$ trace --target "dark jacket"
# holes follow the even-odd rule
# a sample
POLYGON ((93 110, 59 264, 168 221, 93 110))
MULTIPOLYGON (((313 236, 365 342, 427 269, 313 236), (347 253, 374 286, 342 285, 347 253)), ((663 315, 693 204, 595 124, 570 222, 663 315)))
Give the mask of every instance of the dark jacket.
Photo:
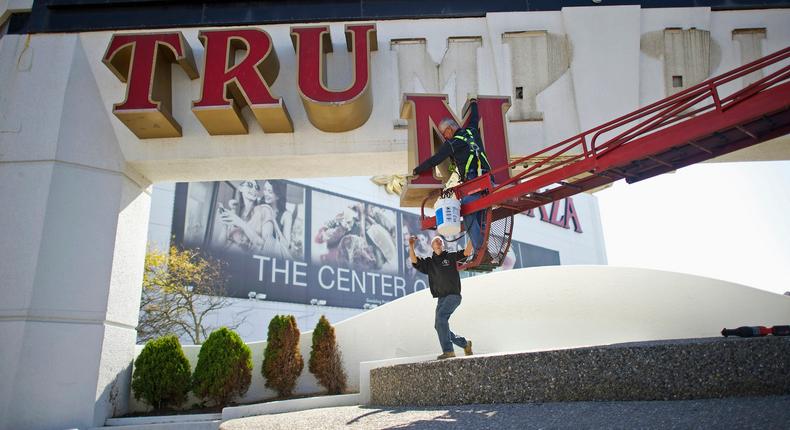
MULTIPOLYGON (((464 176, 464 169, 472 149, 468 143, 468 133, 472 134, 474 141, 483 152, 484 148, 478 127, 479 119, 478 109, 476 101, 472 101, 470 105, 471 112, 469 120, 469 127, 458 130, 451 139, 444 142, 436 153, 415 168, 413 173, 418 174, 431 169, 443 162, 446 158, 451 157, 457 167, 462 180, 470 179, 477 176, 477 159, 474 160, 466 176, 464 176)), ((490 171, 490 166, 484 156, 481 160, 482 171, 486 172, 490 171)))
POLYGON ((412 264, 414 268, 428 276, 430 290, 433 297, 444 297, 451 294, 461 295, 461 287, 460 276, 457 269, 456 262, 465 258, 463 249, 462 251, 450 252, 444 251, 439 255, 432 253, 430 257, 423 258, 417 257, 417 263, 412 264))

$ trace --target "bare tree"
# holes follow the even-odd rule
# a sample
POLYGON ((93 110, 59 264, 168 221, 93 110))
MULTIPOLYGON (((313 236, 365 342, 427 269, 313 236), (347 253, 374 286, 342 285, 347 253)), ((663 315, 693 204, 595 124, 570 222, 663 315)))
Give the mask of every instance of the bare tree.
MULTIPOLYGON (((171 247, 168 254, 149 247, 146 254, 142 296, 140 306, 140 317, 137 329, 139 343, 169 334, 174 334, 180 337, 188 336, 194 344, 200 344, 206 339, 211 328, 206 325, 206 316, 225 308, 231 304, 226 295, 225 285, 227 281, 221 261, 201 255, 199 251, 187 249, 181 250, 175 247, 171 247)), ((233 324, 227 326, 232 329, 238 328, 246 319, 237 315, 233 324)))

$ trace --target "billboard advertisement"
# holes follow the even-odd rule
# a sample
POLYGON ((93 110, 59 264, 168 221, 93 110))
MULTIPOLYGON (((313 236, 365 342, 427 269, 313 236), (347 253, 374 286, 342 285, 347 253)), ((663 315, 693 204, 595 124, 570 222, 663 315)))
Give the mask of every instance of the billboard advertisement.
MULTIPOLYGON (((177 184, 173 224, 174 241, 177 246, 196 249, 225 262, 228 278, 227 295, 238 298, 258 297, 265 293, 266 300, 354 308, 366 308, 379 305, 427 287, 427 277, 413 269, 408 258, 408 236, 415 235, 418 239, 415 247, 418 255, 426 256, 431 254, 430 242, 436 231, 420 230, 419 215, 286 180, 249 180, 177 184)), ((540 265, 559 264, 559 252, 514 241, 501 270, 540 265)), ((465 241, 462 237, 459 241, 446 243, 449 251, 463 249, 465 241)))

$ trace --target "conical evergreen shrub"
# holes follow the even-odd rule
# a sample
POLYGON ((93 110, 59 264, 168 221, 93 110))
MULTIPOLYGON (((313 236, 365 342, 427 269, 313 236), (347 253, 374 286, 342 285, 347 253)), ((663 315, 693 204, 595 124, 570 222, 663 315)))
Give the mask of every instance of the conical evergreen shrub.
POLYGON ((202 399, 207 399, 220 406, 226 405, 237 396, 241 396, 248 390, 251 380, 252 364, 251 351, 238 334, 223 326, 210 334, 208 338, 202 345, 198 357, 198 362, 193 377, 193 390, 196 396, 202 399))
POLYGON ((341 355, 336 341, 334 329, 326 318, 322 315, 315 328, 312 335, 312 347, 309 362, 309 371, 316 377, 320 384, 326 388, 330 394, 340 394, 345 390, 347 381, 345 372, 342 363, 341 355))
POLYGON ((172 335, 148 341, 134 363, 134 371, 132 377, 132 387, 136 399, 145 401, 157 410, 168 408, 177 408, 185 401, 190 387, 191 367, 176 336, 172 335))
POLYGON ((262 367, 262 374, 266 381, 265 386, 276 390, 281 397, 287 397, 291 395, 304 365, 303 359, 299 350, 299 342, 300 334, 294 315, 277 315, 270 322, 268 329, 268 336, 267 343, 264 353, 264 359, 262 367))

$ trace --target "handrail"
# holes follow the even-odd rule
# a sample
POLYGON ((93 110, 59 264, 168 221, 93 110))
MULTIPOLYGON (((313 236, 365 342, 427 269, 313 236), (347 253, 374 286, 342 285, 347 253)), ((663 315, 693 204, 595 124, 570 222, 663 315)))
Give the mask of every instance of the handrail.
MULTIPOLYGON (((452 189, 458 198, 485 189, 487 196, 470 205, 476 206, 477 211, 484 200, 489 204, 501 204, 506 200, 522 194, 530 195, 532 200, 542 200, 540 191, 553 182, 543 177, 556 171, 555 176, 568 178, 586 171, 596 173, 599 162, 608 163, 601 158, 615 149, 670 126, 696 117, 701 114, 712 111, 723 112, 747 99, 790 79, 790 64, 785 65, 751 84, 724 97, 719 97, 719 90, 721 86, 747 75, 790 58, 790 46, 779 51, 695 85, 666 98, 655 102, 629 113, 501 166, 495 168, 488 174, 457 185, 452 189), (492 178, 506 169, 509 170, 520 165, 526 165, 525 169, 512 176, 508 173, 508 179, 498 184, 492 183, 492 178), (598 139, 606 134, 622 128, 626 129, 598 144, 598 139), (564 155, 576 148, 581 148, 581 152, 564 155), (539 156, 544 159, 535 161, 539 156)), ((431 223, 424 210, 425 204, 436 193, 432 193, 423 200, 421 214, 423 228, 429 228, 431 223)), ((614 174, 623 176, 612 168, 614 174)))
POLYGON ((790 58, 790 46, 757 60, 702 82, 675 94, 564 140, 534 153, 493 169, 491 173, 495 174, 528 163, 529 167, 496 186, 494 191, 536 176, 541 173, 584 159, 599 157, 612 149, 625 144, 639 136, 645 135, 674 123, 691 118, 696 115, 714 108, 723 111, 745 99, 774 86, 790 78, 790 65, 785 66, 742 89, 720 100, 718 92, 719 87, 756 71, 790 58), (597 139, 604 134, 633 123, 643 118, 632 127, 597 146, 597 139), (558 157, 581 145, 582 153, 569 159, 553 161, 558 157), (683 112, 712 97, 713 101, 690 112, 683 112), (530 162, 541 155, 548 158, 535 162, 530 162), (588 138, 592 135, 588 148, 588 138))

